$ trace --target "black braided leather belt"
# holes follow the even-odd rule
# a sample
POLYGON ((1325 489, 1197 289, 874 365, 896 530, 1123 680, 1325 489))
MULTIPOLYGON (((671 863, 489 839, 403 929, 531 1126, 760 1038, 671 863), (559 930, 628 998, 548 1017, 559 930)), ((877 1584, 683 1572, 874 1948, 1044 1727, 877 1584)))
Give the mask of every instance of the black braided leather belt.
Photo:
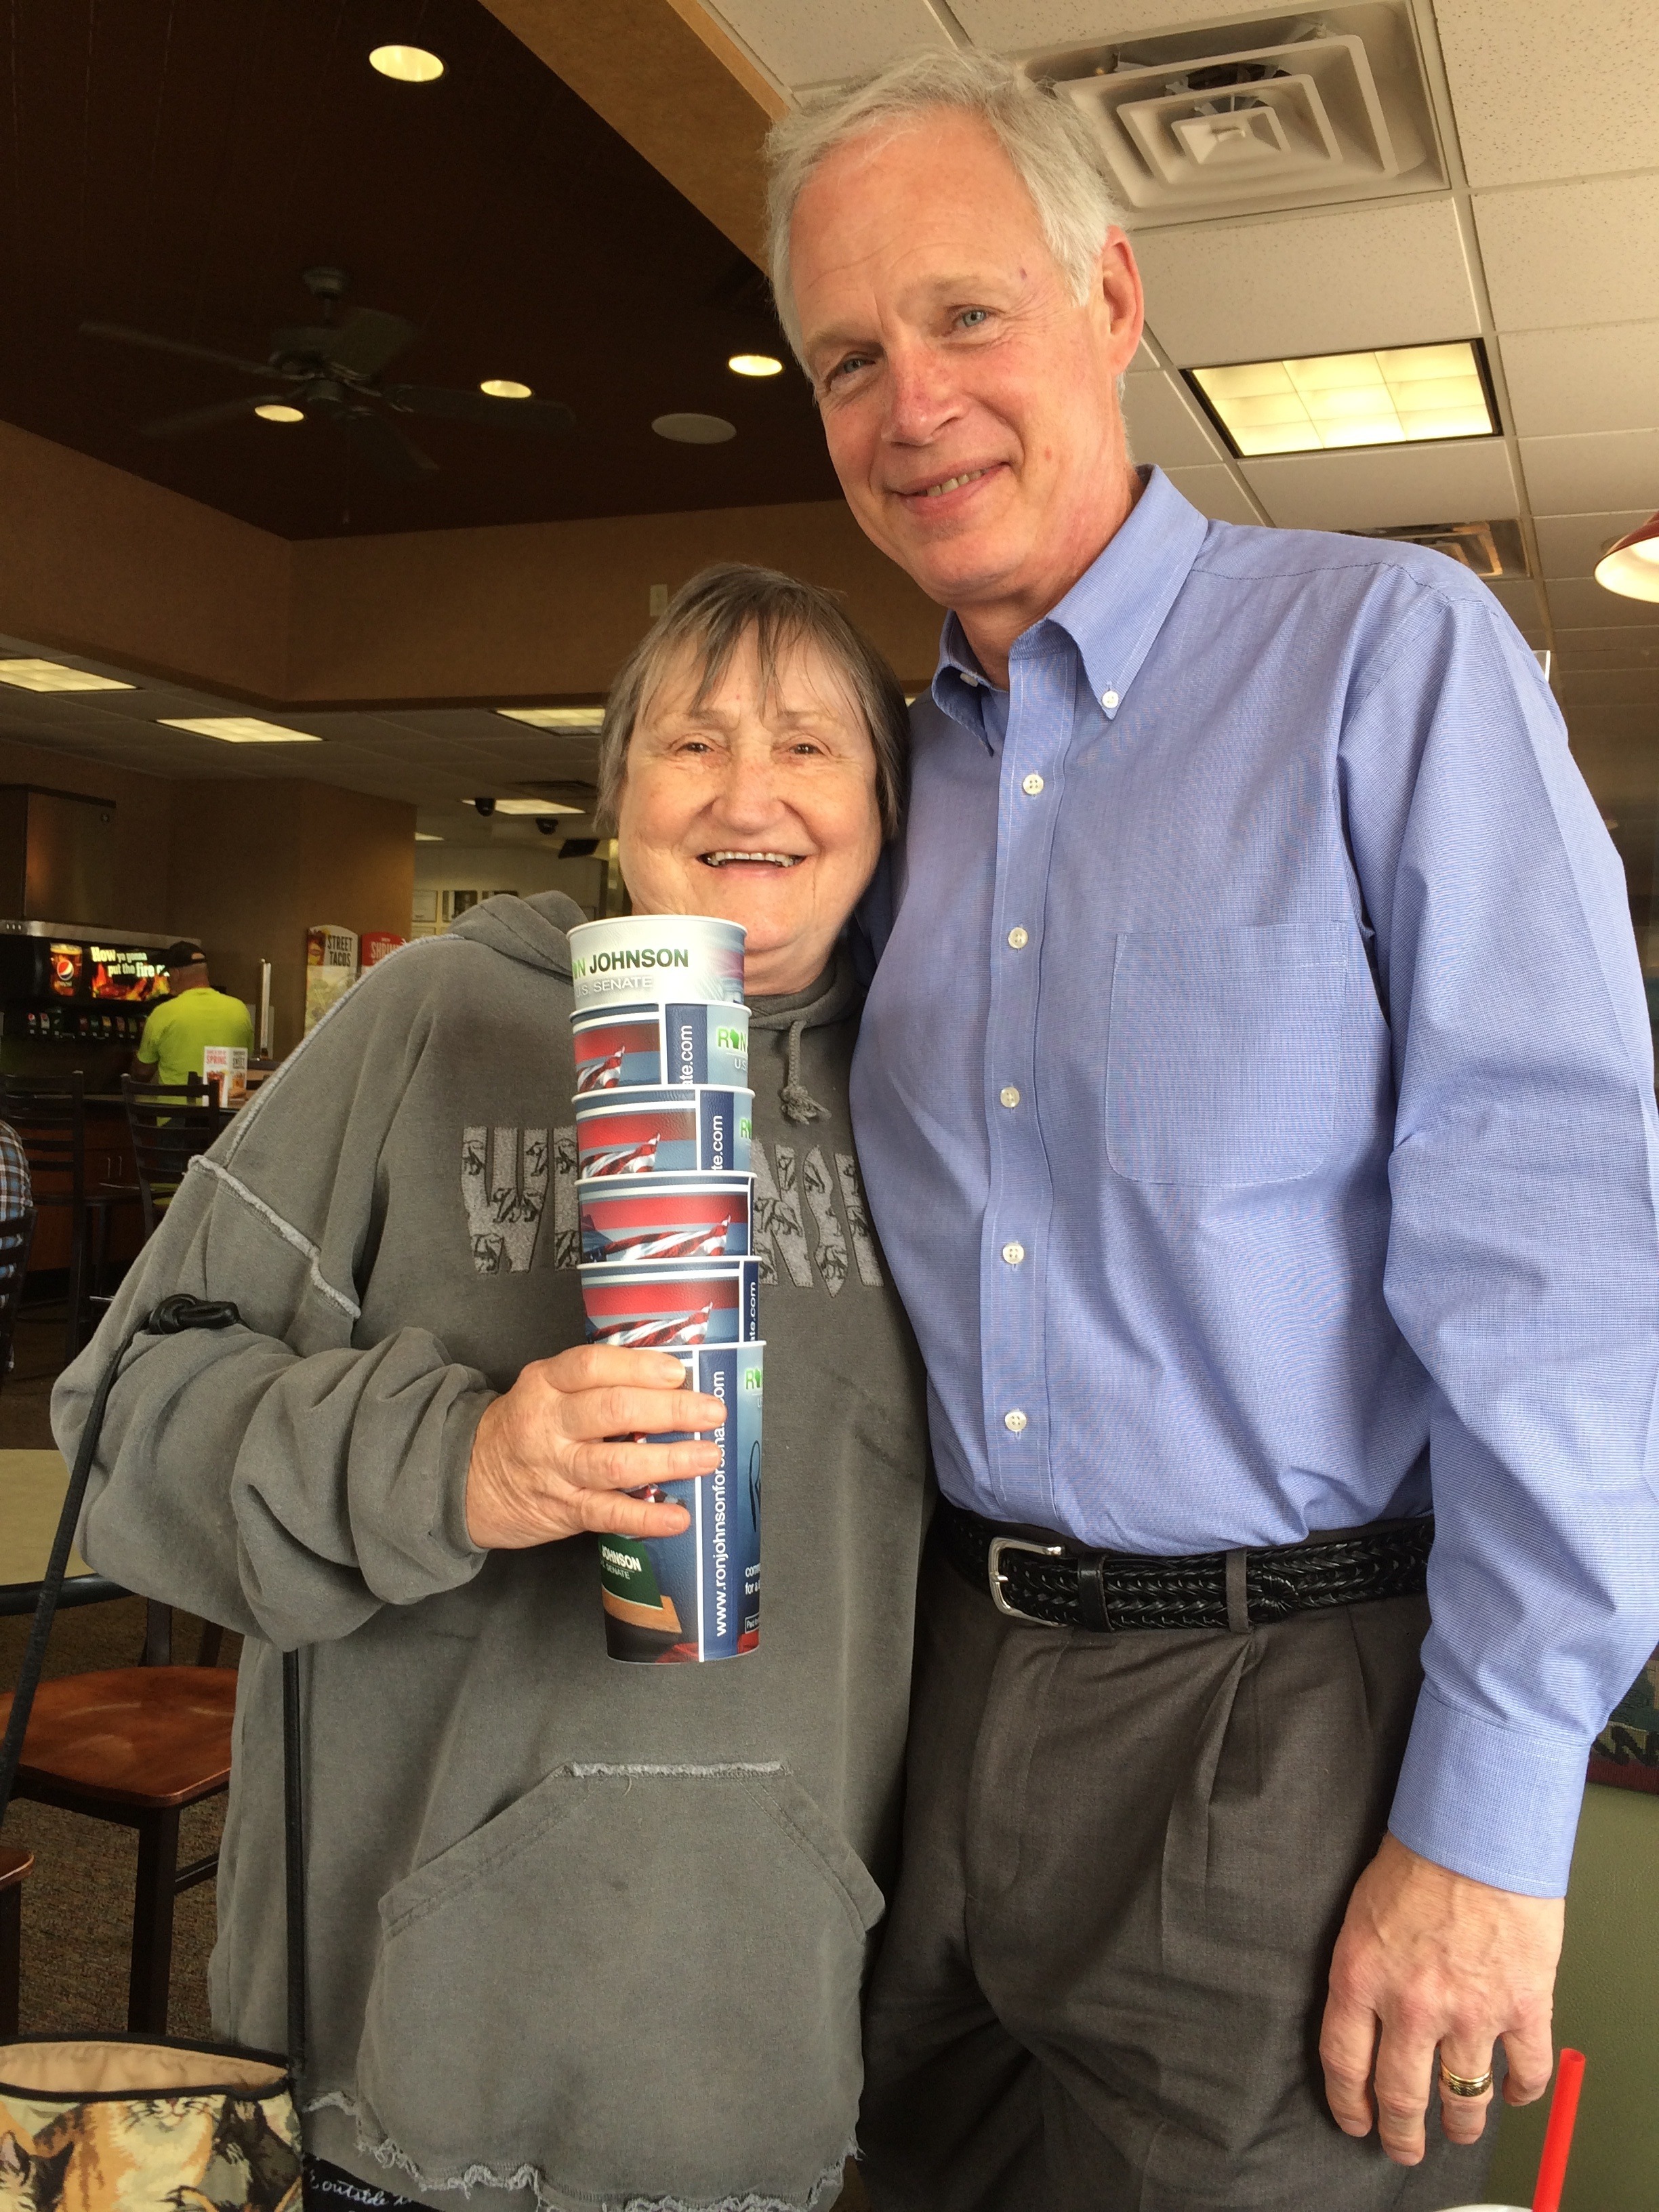
POLYGON ((1045 1532, 1005 1528, 940 1498, 936 1522, 948 1559, 967 1582, 988 1595, 1004 1614, 1037 1624, 1103 1632, 1144 1629, 1233 1630, 1237 1633, 1302 1613, 1424 1591, 1435 1525, 1431 1516, 1313 1538, 1299 1545, 1161 1558, 1075 1547, 1045 1532))

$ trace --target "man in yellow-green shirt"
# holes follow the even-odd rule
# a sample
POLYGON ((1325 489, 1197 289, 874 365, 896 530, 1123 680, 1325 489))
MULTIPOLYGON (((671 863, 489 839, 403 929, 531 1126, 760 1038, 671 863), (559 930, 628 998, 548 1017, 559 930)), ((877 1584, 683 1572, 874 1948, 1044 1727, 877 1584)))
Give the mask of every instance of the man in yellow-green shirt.
POLYGON ((181 940, 167 947, 168 996, 155 1006, 147 1019, 136 1054, 135 1072, 140 1081, 182 1087, 190 1075, 203 1077, 204 1049, 209 1046, 252 1047, 252 1025, 246 1004, 212 988, 204 952, 194 943, 181 940))

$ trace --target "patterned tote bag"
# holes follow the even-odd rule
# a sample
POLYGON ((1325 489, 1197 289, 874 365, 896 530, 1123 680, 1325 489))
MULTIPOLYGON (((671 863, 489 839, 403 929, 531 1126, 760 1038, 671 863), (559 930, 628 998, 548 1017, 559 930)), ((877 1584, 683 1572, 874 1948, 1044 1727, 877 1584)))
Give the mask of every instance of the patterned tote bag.
MULTIPOLYGON (((124 2035, 22 2038, 0 2045, 0 2205, 24 2212, 130 2212, 130 2208, 177 2208, 177 2212, 296 2212, 301 2200, 301 2142, 293 2085, 299 2063, 296 2038, 304 2018, 303 1919, 300 1893, 300 1796, 297 1654, 284 1655, 284 1723, 290 2057, 177 2039, 124 2035)), ((172 1296, 129 1334, 101 1377, 89 1411, 38 1603, 0 1758, 0 1813, 11 1799, 28 1719, 109 1395, 122 1364, 138 1335, 232 1326, 240 1320, 235 1306, 172 1296)))

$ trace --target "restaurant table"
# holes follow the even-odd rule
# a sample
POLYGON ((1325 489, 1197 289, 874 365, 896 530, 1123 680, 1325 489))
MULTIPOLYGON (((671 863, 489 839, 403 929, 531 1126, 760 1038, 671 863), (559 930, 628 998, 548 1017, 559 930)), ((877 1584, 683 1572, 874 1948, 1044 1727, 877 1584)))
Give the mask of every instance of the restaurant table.
MULTIPOLYGON (((0 1616, 32 1613, 37 1602, 69 1480, 68 1468, 58 1450, 0 1449, 0 1616)), ((59 1604, 64 1608, 129 1596, 131 1593, 124 1586, 91 1571, 76 1552, 72 1552, 59 1604)))

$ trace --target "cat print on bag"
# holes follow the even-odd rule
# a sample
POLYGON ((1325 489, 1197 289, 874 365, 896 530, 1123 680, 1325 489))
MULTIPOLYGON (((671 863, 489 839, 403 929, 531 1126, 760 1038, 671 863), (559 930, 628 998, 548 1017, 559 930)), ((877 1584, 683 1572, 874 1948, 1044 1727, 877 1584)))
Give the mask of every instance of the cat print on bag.
POLYGON ((171 2097, 103 2097, 70 2104, 58 2099, 30 2099, 0 2093, 0 2212, 297 2212, 300 2193, 298 2134, 288 2098, 246 2100, 221 2093, 171 2097))

